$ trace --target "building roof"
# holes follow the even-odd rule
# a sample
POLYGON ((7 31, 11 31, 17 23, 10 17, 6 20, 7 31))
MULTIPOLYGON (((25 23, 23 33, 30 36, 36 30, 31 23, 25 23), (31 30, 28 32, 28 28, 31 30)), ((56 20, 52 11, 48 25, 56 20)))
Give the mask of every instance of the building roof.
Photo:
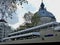
POLYGON ((44 3, 42 2, 40 6, 40 8, 38 12, 38 15, 40 15, 40 17, 49 17, 55 19, 55 17, 51 12, 47 11, 44 7, 44 3))

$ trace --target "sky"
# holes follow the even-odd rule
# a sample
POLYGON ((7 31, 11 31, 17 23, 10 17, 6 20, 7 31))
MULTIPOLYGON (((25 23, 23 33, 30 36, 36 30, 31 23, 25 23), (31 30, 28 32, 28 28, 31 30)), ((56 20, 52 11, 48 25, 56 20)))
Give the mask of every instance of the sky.
MULTIPOLYGON (((19 26, 20 25, 23 24, 25 21, 23 17, 25 13, 27 13, 29 11, 33 13, 37 12, 39 9, 40 8, 41 0, 27 0, 28 1, 28 4, 24 3, 21 8, 21 6, 17 6, 18 7, 16 12, 17 14, 16 14, 17 16, 15 16, 12 21, 10 20, 11 22, 9 22, 9 25, 11 25, 13 29, 14 28, 15 29, 18 28, 19 26), (15 20, 13 21, 13 20, 15 20), (22 8, 23 7, 23 8, 22 8), (12 23, 11 22, 12 22, 12 23)), ((57 22, 60 22, 60 5, 59 4, 60 4, 60 0, 43 0, 44 3, 45 5, 45 7, 49 12, 51 12, 52 14, 54 14, 55 17, 56 17, 57 22)), ((9 20, 8 21, 9 21, 9 20)))

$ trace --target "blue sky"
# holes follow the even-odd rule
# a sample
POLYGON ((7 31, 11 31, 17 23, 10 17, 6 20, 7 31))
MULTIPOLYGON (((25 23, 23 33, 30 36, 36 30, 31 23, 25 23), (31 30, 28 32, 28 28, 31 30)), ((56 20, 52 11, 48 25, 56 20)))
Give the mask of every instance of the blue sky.
MULTIPOLYGON (((37 12, 39 9, 40 8, 41 0, 27 0, 29 4, 28 5, 25 3, 22 5, 22 7, 21 6, 18 6, 18 8, 16 12, 17 13, 12 20, 10 20, 11 22, 8 23, 14 28, 16 29, 17 27, 19 27, 19 25, 20 25, 24 23, 24 18, 23 17, 25 13, 27 13, 28 11, 31 11, 33 13, 37 12), (24 7, 24 8, 21 8, 24 7), (11 23, 11 22, 13 22, 11 23), (14 21, 13 21, 14 20, 14 21), (12 25, 13 24, 13 25, 12 25)), ((54 14, 54 16, 56 17, 57 20, 57 22, 60 22, 60 5, 59 4, 60 4, 60 0, 44 0, 44 3, 47 10, 54 14)))

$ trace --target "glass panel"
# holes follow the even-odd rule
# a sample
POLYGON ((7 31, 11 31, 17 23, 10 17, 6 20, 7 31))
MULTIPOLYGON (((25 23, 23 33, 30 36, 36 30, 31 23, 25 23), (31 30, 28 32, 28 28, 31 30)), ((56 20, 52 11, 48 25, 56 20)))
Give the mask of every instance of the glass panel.
POLYGON ((50 37, 54 35, 52 34, 47 34, 49 35, 45 35, 45 37, 50 37))

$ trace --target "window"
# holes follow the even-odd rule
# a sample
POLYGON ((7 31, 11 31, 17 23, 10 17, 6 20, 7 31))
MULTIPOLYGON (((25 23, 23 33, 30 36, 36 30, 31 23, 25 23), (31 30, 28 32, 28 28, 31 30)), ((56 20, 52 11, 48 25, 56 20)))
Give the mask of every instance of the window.
POLYGON ((60 32, 60 30, 57 31, 60 32))
POLYGON ((1 27, 0 30, 2 30, 1 27))
POLYGON ((45 37, 50 37, 54 35, 52 34, 47 34, 49 35, 45 35, 45 37))
POLYGON ((1 25, 0 25, 1 28, 3 26, 1 25))
POLYGON ((15 38, 10 39, 13 40, 15 40, 15 38))
POLYGON ((10 37, 10 35, 7 36, 10 37))

